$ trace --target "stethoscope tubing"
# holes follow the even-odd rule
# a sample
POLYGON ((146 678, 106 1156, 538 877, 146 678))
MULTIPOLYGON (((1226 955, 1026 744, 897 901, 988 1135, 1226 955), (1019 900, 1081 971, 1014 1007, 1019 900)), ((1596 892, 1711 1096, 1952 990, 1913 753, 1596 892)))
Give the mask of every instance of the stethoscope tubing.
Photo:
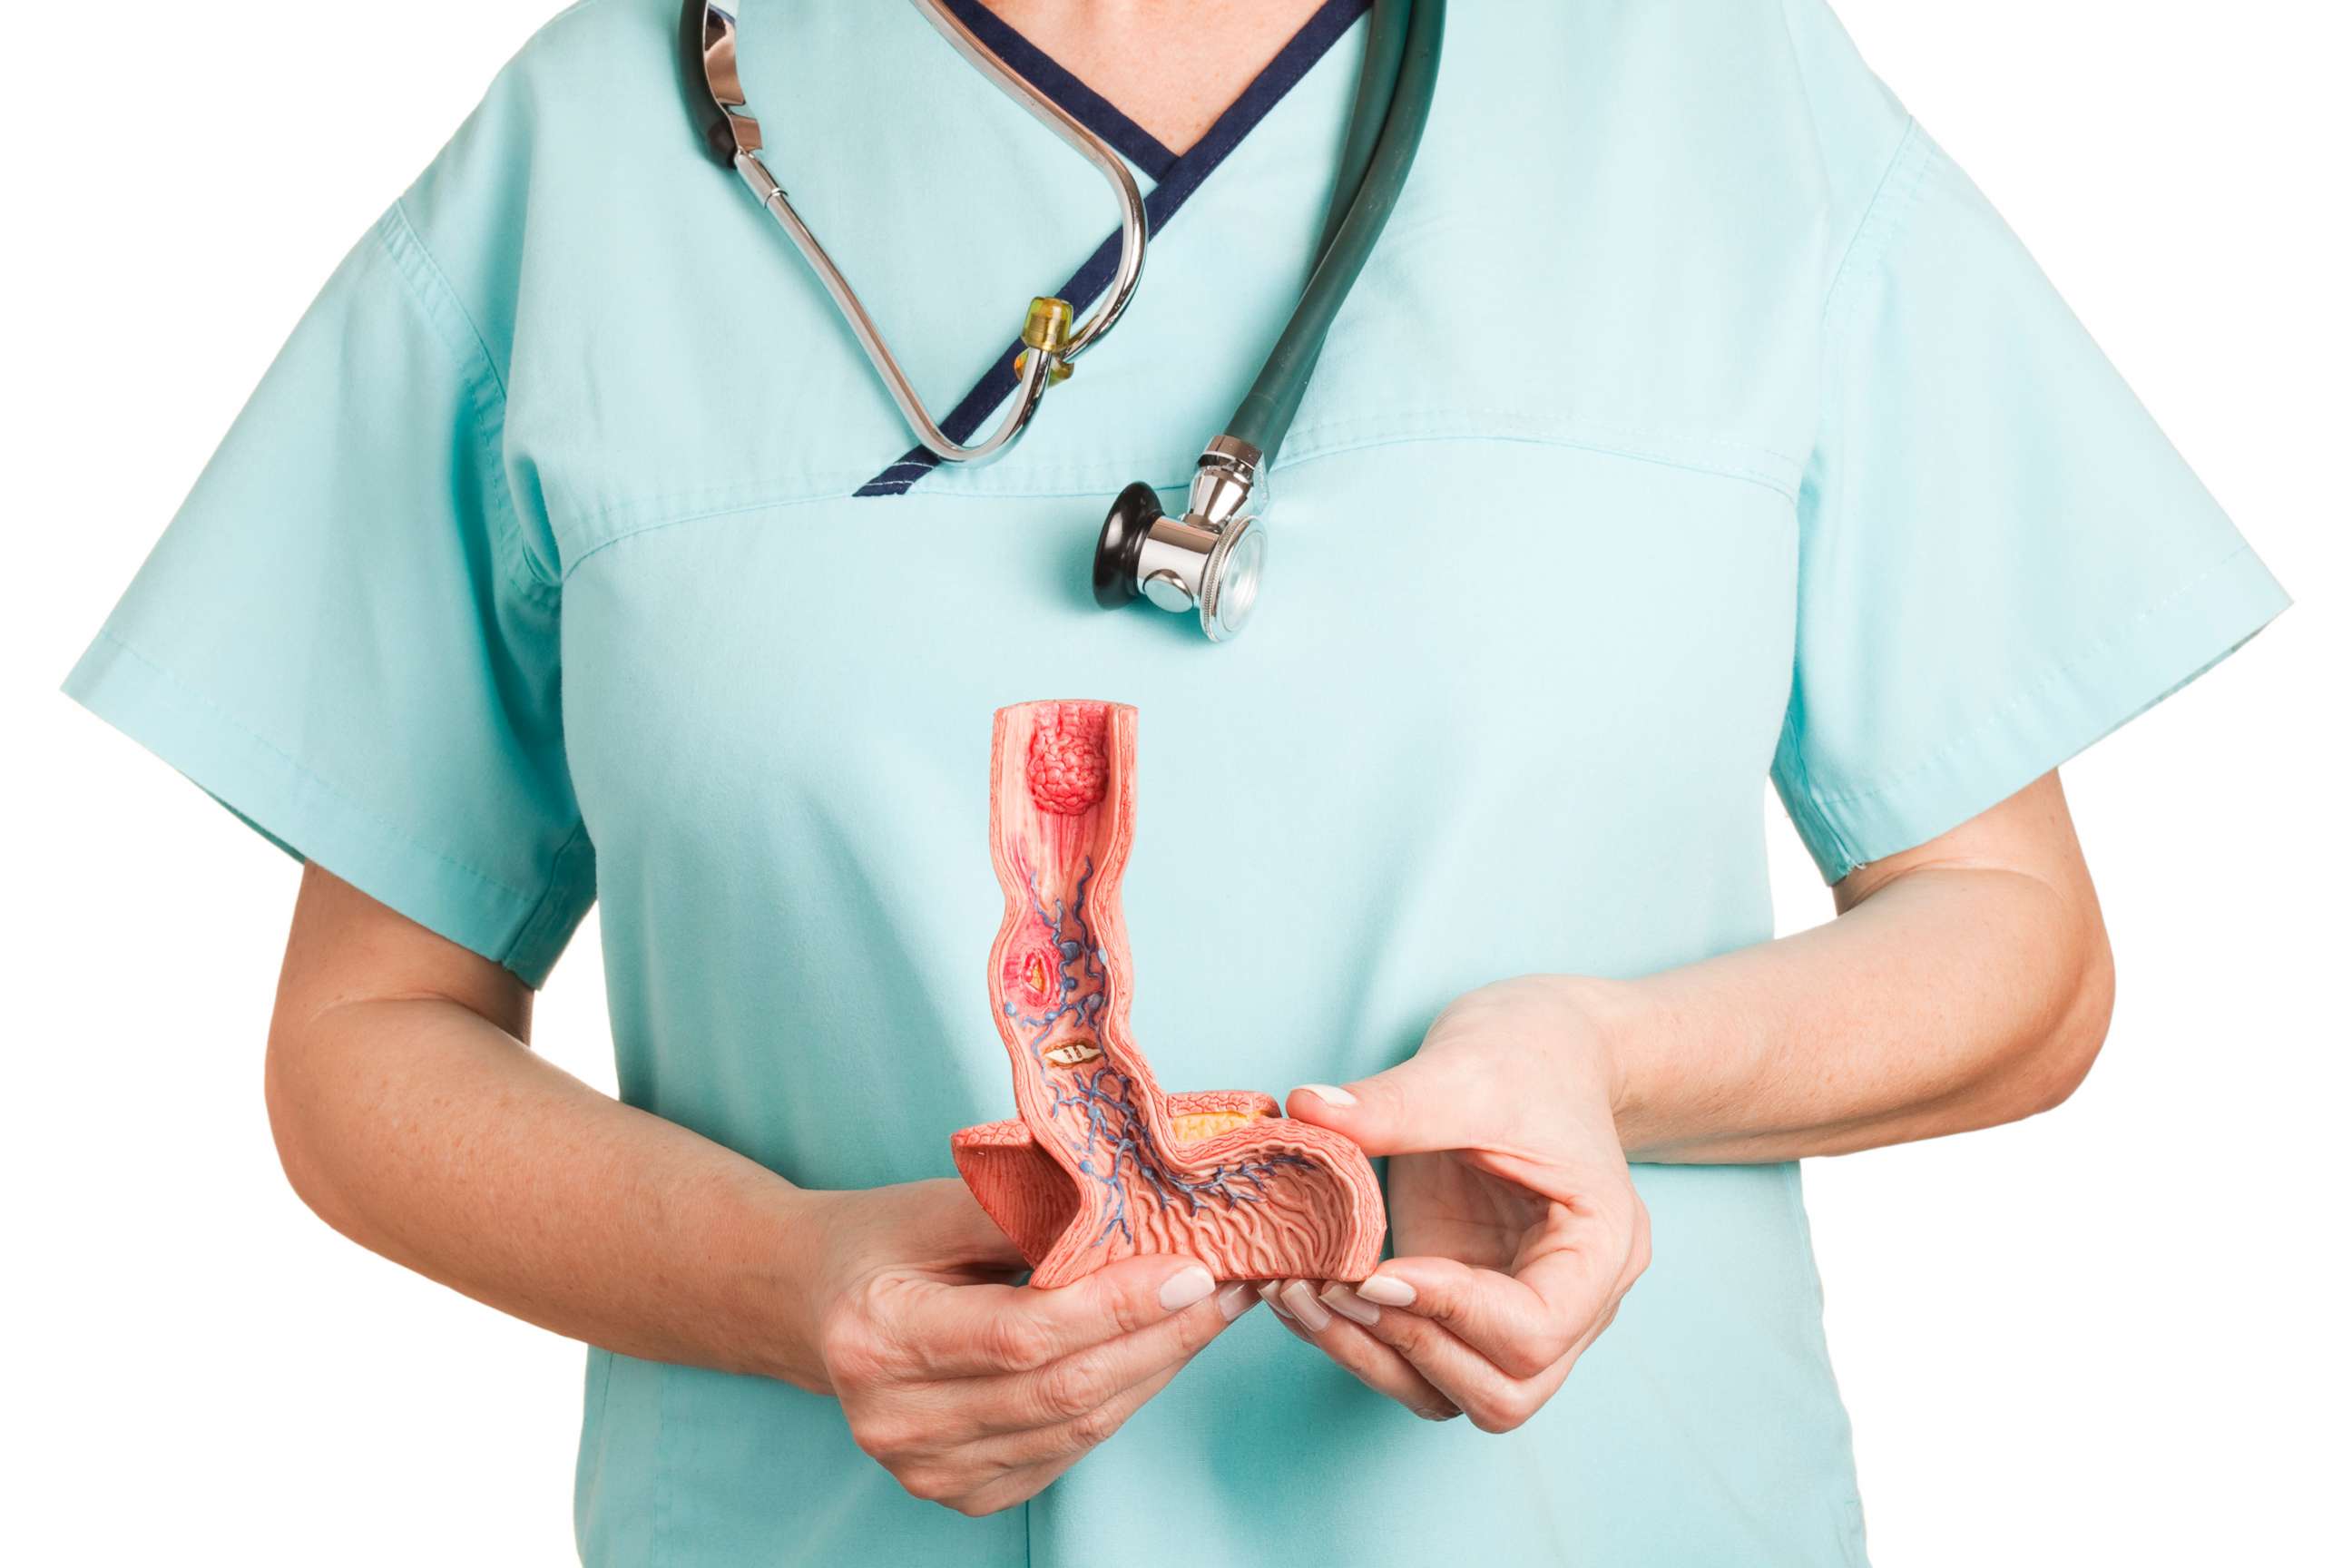
POLYGON ((1383 79, 1391 85, 1375 145, 1364 165, 1360 188, 1353 192, 1315 268, 1301 300, 1226 428, 1226 436, 1263 452, 1263 464, 1270 467, 1304 396, 1326 337, 1402 195, 1433 105, 1444 24, 1445 0, 1375 0, 1372 32, 1358 102, 1361 105, 1383 79), (1408 13, 1391 69, 1386 36, 1396 32, 1396 14, 1408 13))

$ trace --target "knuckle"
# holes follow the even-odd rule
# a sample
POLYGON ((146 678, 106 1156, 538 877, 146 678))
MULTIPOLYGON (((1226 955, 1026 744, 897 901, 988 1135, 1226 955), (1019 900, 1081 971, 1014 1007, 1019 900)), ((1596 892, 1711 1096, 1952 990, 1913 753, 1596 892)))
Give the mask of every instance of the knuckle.
POLYGON ((940 1500, 943 1505, 963 1517, 977 1519, 996 1511, 1008 1505, 994 1500, 986 1494, 976 1493, 966 1496, 940 1500))
POLYGON ((881 1342, 865 1323, 855 1319, 840 1318, 828 1322, 820 1332, 817 1350, 830 1380, 838 1388, 865 1386, 879 1381, 885 1369, 886 1359, 881 1342))
POLYGON ((864 1387, 888 1381, 900 1368, 904 1353, 887 1326, 887 1310, 877 1293, 868 1290, 844 1301, 825 1318, 818 1331, 816 1351, 835 1387, 864 1387))
POLYGON ((1045 1368, 1037 1377, 1037 1402, 1049 1415, 1065 1420, 1081 1417, 1099 1406, 1107 1395, 1104 1374, 1086 1358, 1069 1358, 1045 1368))
POLYGON ((1139 1287, 1113 1290, 1108 1294, 1105 1312, 1119 1336, 1133 1333, 1161 1316, 1154 1301, 1148 1307, 1139 1287))
POLYGON ((1410 1312, 1384 1310, 1372 1329, 1373 1336, 1411 1360, 1419 1357, 1437 1342, 1440 1331, 1427 1320, 1410 1312))
POLYGON ((849 1413, 848 1424, 853 1441, 864 1452, 898 1475, 898 1468, 916 1450, 917 1434, 914 1426, 880 1411, 863 1410, 849 1413))
POLYGON ((1014 1313, 1004 1313, 992 1320, 984 1333, 983 1343, 990 1359, 1009 1371, 1030 1372, 1044 1367, 1052 1360, 1054 1348, 1048 1331, 1033 1318, 1014 1313))
POLYGON ((1555 1363, 1569 1349, 1569 1341, 1548 1327, 1530 1334, 1511 1340, 1501 1345, 1490 1358, 1499 1369, 1511 1378, 1523 1379, 1535 1376, 1555 1363))
POLYGON ((1630 1274, 1637 1274, 1645 1269, 1652 1258, 1653 1233, 1647 1207, 1636 1194, 1633 1200, 1628 1262, 1630 1274))
POLYGON ((1522 1377, 1533 1377, 1554 1365, 1573 1350, 1579 1334, 1572 1330, 1559 1324, 1548 1324, 1535 1332, 1516 1359, 1522 1368, 1514 1374, 1522 1377))
POLYGON ((1520 1390, 1515 1388, 1497 1393, 1475 1402, 1466 1412, 1474 1425, 1483 1431, 1492 1434, 1508 1433, 1523 1425, 1534 1413, 1534 1402, 1520 1390))
POLYGON ((892 1473, 905 1492, 918 1500, 954 1507, 962 1493, 961 1478, 943 1467, 929 1465, 911 1465, 892 1469, 892 1473))
POLYGON ((1069 1424, 1070 1436, 1073 1445, 1080 1451, 1089 1451, 1106 1441, 1118 1431, 1121 1424, 1121 1417, 1115 1412, 1100 1405, 1076 1415, 1069 1424))
POLYGON ((1424 1320, 1455 1331, 1465 1326, 1471 1314, 1466 1294, 1453 1288, 1450 1280, 1444 1288, 1425 1292, 1421 1301, 1416 1304, 1417 1315, 1424 1320))
POLYGON ((1507 1352, 1495 1354, 1489 1358, 1498 1371, 1507 1377, 1516 1380, 1535 1376, 1551 1363, 1542 1360, 1527 1347, 1515 1345, 1507 1352))

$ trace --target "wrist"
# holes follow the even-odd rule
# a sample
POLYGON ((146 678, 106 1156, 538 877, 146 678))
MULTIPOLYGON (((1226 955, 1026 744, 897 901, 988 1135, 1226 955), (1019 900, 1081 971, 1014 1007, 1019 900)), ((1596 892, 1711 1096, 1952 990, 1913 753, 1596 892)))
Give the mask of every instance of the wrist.
POLYGON ((1641 1044, 1647 1035, 1652 1008, 1638 984, 1588 976, 1549 976, 1549 983, 1567 1019, 1562 1030, 1580 1066, 1604 1101, 1622 1135, 1639 1118, 1641 1044))
POLYGON ((741 1275, 743 1320, 749 1326, 747 1349, 752 1373, 818 1393, 830 1393, 830 1382, 821 1352, 833 1237, 841 1203, 855 1194, 797 1187, 780 1181, 761 1196, 746 1268, 741 1275))

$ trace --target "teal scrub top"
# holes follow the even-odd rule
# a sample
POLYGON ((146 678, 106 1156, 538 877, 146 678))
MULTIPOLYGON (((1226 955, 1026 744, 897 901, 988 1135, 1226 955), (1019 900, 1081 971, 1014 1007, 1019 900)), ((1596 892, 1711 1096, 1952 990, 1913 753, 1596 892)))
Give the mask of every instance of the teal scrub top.
MULTIPOLYGON (((1137 1036, 1171 1089, 1346 1081, 1401 1060, 1450 997, 1526 971, 1634 976, 1768 939, 1767 774, 1828 879, 1927 839, 1995 804, 2214 662, 2280 611, 2285 597, 1973 185, 1868 71, 1820 0, 1456 5, 1419 165, 1331 339, 1272 480, 1272 557, 1257 623, 1222 647, 1180 617, 1090 604, 1089 554, 1109 497, 1143 477, 1171 504, 1297 300, 1325 208, 1363 43, 1362 0, 1330 0, 1195 148, 1173 153, 971 4, 1005 56, 1120 147, 1147 187, 1155 237, 1137 302, 1002 462, 969 470, 925 463, 821 289, 735 180, 701 159, 679 94, 675 0, 583 0, 546 26, 331 276, 69 682, 69 690, 283 845, 538 986, 595 900, 624 1097, 817 1188, 945 1175, 952 1131, 1012 1111, 983 972, 1002 907, 987 840, 991 711, 1024 699, 1094 697, 1140 708, 1138 837, 1126 879, 1137 1036)), ((1861 1563, 1864 1530, 1795 1166, 1638 1167, 1656 1260, 1549 1408, 1507 1436, 1418 1420, 1254 1313, 1105 1445, 1030 1504, 976 1520, 910 1498, 853 1444, 835 1404, 782 1384, 589 1352, 575 1528, 592 1564, 1681 1564, 1861 1563)), ((743 66, 776 168, 937 405, 968 433, 994 412, 1027 299, 1099 286, 1115 223, 1100 181, 902 5, 748 4, 743 66)))

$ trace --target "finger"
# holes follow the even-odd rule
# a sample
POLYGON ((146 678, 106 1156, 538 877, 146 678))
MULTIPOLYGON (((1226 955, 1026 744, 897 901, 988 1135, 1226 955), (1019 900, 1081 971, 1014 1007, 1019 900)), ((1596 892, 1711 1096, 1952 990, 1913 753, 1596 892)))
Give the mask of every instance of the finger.
POLYGON ((1365 1331, 1400 1354, 1415 1371, 1472 1418, 1484 1430, 1497 1432, 1513 1429, 1526 1421, 1558 1392, 1583 1353, 1613 1321, 1617 1307, 1614 1303, 1574 1342, 1559 1359, 1528 1378, 1513 1378, 1444 1327, 1403 1310, 1382 1310, 1365 1331))
POLYGON ((1482 1431, 1507 1432, 1524 1423, 1556 1392, 1572 1368, 1572 1355, 1527 1379, 1513 1378, 1443 1327, 1402 1311, 1384 1310, 1361 1331, 1396 1354, 1448 1403, 1467 1415, 1482 1431))
POLYGON ((1415 1056, 1396 1067, 1346 1086, 1307 1085, 1293 1090, 1285 1106, 1288 1116, 1338 1131, 1373 1155, 1425 1152, 1481 1146, 1499 1128, 1516 1124, 1516 1108, 1507 1102, 1501 1076, 1475 1070, 1477 1062, 1469 1053, 1439 1052, 1415 1056))
POLYGON ((1585 1247, 1561 1247, 1529 1259, 1513 1275, 1433 1257, 1402 1258, 1385 1261, 1356 1289, 1366 1300, 1439 1325, 1512 1378, 1533 1377, 1561 1359, 1603 1317, 1622 1289, 1623 1260, 1609 1259, 1585 1247))
POLYGON ((1387 1350, 1355 1325, 1329 1310, 1328 1298, 1318 1294, 1307 1281, 1268 1281, 1259 1288, 1280 1321, 1295 1338, 1332 1356, 1341 1366, 1374 1390, 1393 1398, 1428 1420, 1447 1420, 1461 1413, 1393 1352, 1387 1350))
POLYGON ((1030 1466, 995 1471, 950 1459, 934 1468, 914 1468, 895 1477, 910 1495, 976 1519, 1024 1503, 1049 1485, 1075 1460, 1050 1467, 1030 1466))
POLYGON ((1038 1495, 1076 1464, 1077 1456, 1050 1463, 1009 1470, 989 1481, 961 1500, 951 1501, 947 1505, 970 1517, 981 1517, 1023 1504, 1038 1495))
POLYGON ((1317 1326, 1310 1328, 1303 1316, 1292 1319, 1293 1332, 1318 1348, 1366 1386, 1402 1404, 1424 1419, 1442 1422, 1461 1414, 1457 1406, 1417 1372, 1398 1352, 1380 1341, 1365 1327, 1365 1312, 1376 1319, 1378 1310, 1355 1298, 1345 1284, 1330 1283, 1317 1292, 1309 1282, 1293 1281, 1298 1291, 1326 1310, 1317 1326))
POLYGON ((1064 1422, 1024 1430, 998 1433, 976 1447, 975 1455, 1013 1469, 1056 1462, 1072 1463, 1115 1434, 1138 1410, 1166 1388, 1192 1359, 1190 1355, 1116 1394, 1105 1403, 1064 1422))
POLYGON ((1124 1259, 1107 1266, 1076 1283, 1057 1289, 980 1285, 950 1287, 917 1295, 893 1328, 928 1375, 947 1378, 1036 1371, 1080 1350, 1158 1326, 1211 1299, 1217 1286, 1206 1268, 1186 1258, 1163 1256, 1124 1259))
POLYGON ((912 1246, 907 1256, 943 1262, 966 1262, 985 1268, 1017 1269, 1026 1267, 1024 1258, 960 1180, 940 1178, 905 1184, 910 1213, 907 1236, 912 1246))
POLYGON ((950 1386, 983 1431, 1003 1433, 1042 1429, 1086 1420, 1095 1413, 1119 1403, 1138 1386, 1169 1377, 1259 1300, 1247 1285, 1227 1284, 1213 1299, 1194 1304, 1161 1322, 1080 1350, 1032 1371, 960 1380, 950 1386))

